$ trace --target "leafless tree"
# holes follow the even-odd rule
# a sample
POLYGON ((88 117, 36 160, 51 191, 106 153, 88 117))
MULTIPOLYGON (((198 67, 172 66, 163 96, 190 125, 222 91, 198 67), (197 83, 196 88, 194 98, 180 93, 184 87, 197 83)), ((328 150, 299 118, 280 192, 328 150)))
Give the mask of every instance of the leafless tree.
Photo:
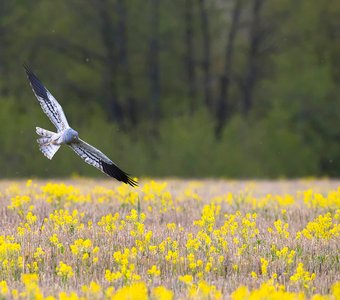
POLYGON ((228 117, 231 113, 230 109, 231 109, 229 102, 229 90, 231 78, 233 62, 233 58, 235 46, 235 40, 239 26, 240 15, 241 15, 243 0, 234 0, 234 6, 232 12, 231 19, 230 28, 227 35, 227 39, 225 51, 225 56, 224 69, 222 74, 220 78, 220 92, 219 97, 217 103, 217 109, 216 113, 217 121, 215 131, 216 136, 219 138, 221 135, 222 130, 226 122, 228 117))
POLYGON ((203 80, 204 98, 205 104, 210 111, 212 110, 212 105, 211 78, 211 45, 210 24, 208 14, 207 4, 207 0, 199 0, 199 6, 201 22, 202 38, 203 60, 202 58, 203 76, 203 80))
POLYGON ((99 19, 99 30, 105 50, 104 55, 104 72, 103 76, 104 84, 103 82, 104 94, 108 100, 108 104, 109 116, 118 123, 122 124, 124 119, 122 106, 118 98, 117 75, 117 67, 118 65, 116 41, 116 31, 115 24, 112 19, 113 10, 108 0, 104 0, 97 2, 96 0, 93 5, 98 9, 99 19))
POLYGON ((247 62, 246 66, 245 77, 243 85, 243 112, 246 116, 253 105, 254 95, 254 91, 260 67, 259 64, 259 51, 263 38, 263 34, 261 20, 262 22, 261 14, 265 0, 252 0, 252 4, 251 11, 249 29, 249 48, 247 56, 247 62))
POLYGON ((125 106, 126 116, 131 124, 135 125, 137 121, 136 101, 134 95, 134 88, 129 61, 128 48, 128 34, 127 27, 128 17, 127 13, 126 4, 124 0, 116 0, 116 8, 118 20, 117 21, 118 58, 118 60, 123 78, 122 83, 123 91, 122 95, 125 106))
POLYGON ((159 41, 159 18, 160 20, 159 11, 159 0, 151 0, 150 5, 151 3, 151 24, 149 46, 150 78, 151 89, 152 111, 152 117, 156 127, 160 118, 160 66, 159 55, 160 50, 159 41))
POLYGON ((185 0, 184 7, 185 29, 185 40, 186 52, 185 59, 186 71, 188 83, 188 94, 190 101, 190 113, 192 114, 195 110, 197 105, 196 101, 197 95, 197 82, 195 64, 195 59, 196 55, 194 45, 194 35, 193 12, 193 0, 185 0))

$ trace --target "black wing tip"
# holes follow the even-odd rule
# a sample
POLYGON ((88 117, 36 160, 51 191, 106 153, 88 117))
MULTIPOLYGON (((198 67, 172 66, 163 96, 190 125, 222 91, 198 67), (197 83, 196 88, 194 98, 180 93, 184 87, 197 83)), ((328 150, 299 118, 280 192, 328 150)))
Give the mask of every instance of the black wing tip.
POLYGON ((48 99, 46 89, 42 83, 38 78, 33 72, 28 64, 24 62, 23 65, 32 88, 37 96, 47 99, 48 99))
POLYGON ((136 181, 127 175, 128 176, 128 180, 127 184, 128 184, 133 187, 137 187, 138 185, 137 181, 136 181))
POLYGON ((27 71, 25 72, 29 72, 31 69, 28 63, 27 62, 23 62, 22 67, 23 65, 23 68, 27 71))
POLYGON ((30 65, 25 62, 24 61, 23 66, 30 81, 32 82, 33 79, 33 81, 38 80, 39 82, 39 80, 32 70, 30 66, 30 65))
POLYGON ((127 174, 118 167, 116 165, 107 163, 103 161, 101 161, 102 168, 104 172, 105 173, 111 177, 130 185, 130 186, 134 187, 138 186, 138 183, 127 174))
POLYGON ((25 70, 27 75, 29 76, 27 77, 33 76, 31 75, 35 76, 35 75, 32 70, 29 64, 25 62, 22 64, 22 65, 25 70))

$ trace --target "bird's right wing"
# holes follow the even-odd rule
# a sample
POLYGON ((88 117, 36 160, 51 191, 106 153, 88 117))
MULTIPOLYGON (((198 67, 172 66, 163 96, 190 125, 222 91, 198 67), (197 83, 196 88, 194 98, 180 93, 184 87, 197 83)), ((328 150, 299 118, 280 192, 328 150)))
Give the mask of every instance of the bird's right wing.
POLYGON ((79 138, 78 141, 74 142, 68 145, 85 161, 85 162, 95 167, 107 175, 132 186, 137 186, 137 182, 132 179, 128 174, 123 171, 116 165, 104 154, 99 150, 79 138))
POLYGON ((69 127, 67 120, 62 108, 56 99, 52 95, 44 86, 28 66, 24 65, 31 87, 43 110, 50 120, 55 126, 59 132, 69 127))

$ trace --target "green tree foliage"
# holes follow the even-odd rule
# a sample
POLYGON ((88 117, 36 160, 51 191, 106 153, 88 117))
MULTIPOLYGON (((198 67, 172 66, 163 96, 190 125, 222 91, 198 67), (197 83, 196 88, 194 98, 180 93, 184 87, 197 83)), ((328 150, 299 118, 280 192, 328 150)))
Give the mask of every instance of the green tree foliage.
POLYGON ((130 173, 143 176, 224 177, 257 177, 340 176, 340 44, 339 34, 340 2, 336 0, 319 1, 315 0, 240 0, 220 1, 182 0, 166 1, 162 0, 138 1, 110 0, 14 1, 4 0, 0 12, 0 134, 1 138, 0 167, 2 177, 67 176, 74 174, 100 176, 99 172, 83 163, 70 149, 61 149, 51 162, 41 155, 35 142, 35 126, 54 129, 41 110, 30 89, 22 67, 23 62, 30 64, 38 76, 63 106, 71 125, 79 131, 82 138, 101 149, 130 173))

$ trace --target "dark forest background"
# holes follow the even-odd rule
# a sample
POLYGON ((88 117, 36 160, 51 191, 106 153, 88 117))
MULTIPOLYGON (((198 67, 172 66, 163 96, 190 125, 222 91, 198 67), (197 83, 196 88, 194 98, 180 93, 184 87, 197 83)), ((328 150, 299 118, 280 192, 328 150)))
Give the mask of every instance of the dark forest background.
POLYGON ((35 126, 54 129, 40 108, 28 84, 22 64, 26 62, 63 106, 71 126, 80 132, 80 137, 102 150, 127 172, 139 176, 156 176, 262 178, 313 176, 340 176, 340 0, 144 0, 100 0, 18 1, 2 0, 0 12, 0 173, 1 177, 67 176, 72 175, 105 176, 83 162, 69 149, 61 149, 50 162, 40 153, 36 141, 35 126))

